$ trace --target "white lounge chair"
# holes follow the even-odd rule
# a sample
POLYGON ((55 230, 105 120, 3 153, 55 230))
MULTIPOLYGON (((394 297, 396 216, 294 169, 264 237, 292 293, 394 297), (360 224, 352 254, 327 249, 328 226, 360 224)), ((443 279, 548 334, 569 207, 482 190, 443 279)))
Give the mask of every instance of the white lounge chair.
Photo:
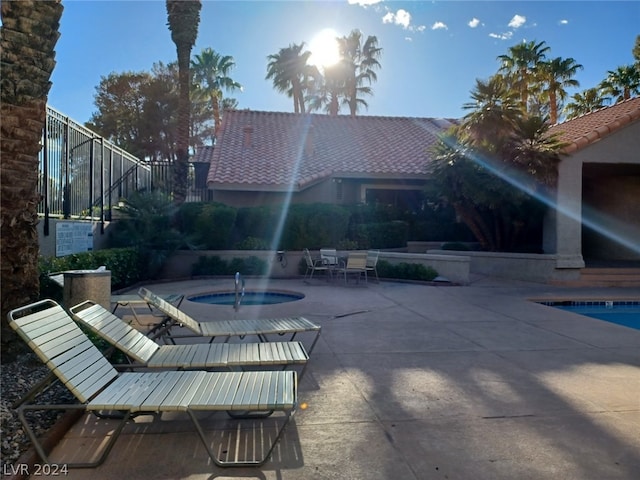
POLYGON ((232 320, 199 322, 184 312, 144 287, 140 287, 138 293, 143 299, 166 316, 165 322, 152 334, 156 337, 163 336, 165 340, 174 343, 176 339, 189 337, 184 335, 179 336, 172 334, 172 328, 178 325, 185 327, 193 333, 191 337, 195 336, 208 337, 212 343, 216 337, 230 338, 234 336, 243 337, 250 335, 256 335, 262 343, 269 341, 268 335, 276 334, 280 336, 291 334, 288 341, 293 341, 298 333, 309 332, 314 334, 312 343, 307 349, 308 355, 312 352, 321 332, 321 327, 303 317, 290 317, 263 319, 232 320))
POLYGON ((129 367, 139 367, 173 369, 217 369, 242 367, 268 367, 294 365, 304 365, 300 374, 301 379, 308 360, 308 354, 300 342, 232 343, 205 343, 181 345, 160 345, 100 305, 88 300, 69 309, 74 319, 121 351, 134 362, 129 367))
POLYGON ((126 423, 135 416, 168 412, 187 412, 211 460, 220 467, 241 466, 258 466, 266 462, 294 412, 297 404, 297 377, 295 371, 208 372, 204 371, 118 372, 108 361, 61 306, 51 300, 45 300, 10 311, 8 315, 10 325, 76 398, 80 404, 36 404, 38 396, 31 392, 17 403, 16 408, 19 417, 38 454, 45 463, 52 463, 25 416, 25 412, 33 410, 82 410, 96 415, 120 420, 107 440, 98 459, 93 462, 67 464, 69 468, 94 467, 103 463, 126 423), (280 411, 285 414, 284 421, 263 457, 256 460, 223 460, 216 456, 197 416, 200 411, 226 411, 231 414, 240 413, 250 416, 265 416, 264 412, 280 411))

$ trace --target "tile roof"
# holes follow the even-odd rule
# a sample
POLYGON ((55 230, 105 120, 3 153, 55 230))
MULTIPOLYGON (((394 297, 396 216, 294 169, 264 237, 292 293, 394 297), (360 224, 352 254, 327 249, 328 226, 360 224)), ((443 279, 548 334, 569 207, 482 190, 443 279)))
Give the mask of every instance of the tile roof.
POLYGON ((190 157, 190 162, 199 163, 210 163, 214 148, 211 146, 201 146, 196 149, 194 154, 190 157))
POLYGON ((611 133, 628 124, 640 119, 640 97, 635 97, 608 107, 603 108, 576 118, 555 125, 550 128, 550 133, 558 133, 560 140, 568 144, 564 149, 565 153, 572 153, 585 147, 603 138, 611 133))
POLYGON ((458 121, 449 119, 360 116, 354 117, 239 110, 225 111, 207 180, 208 186, 220 189, 301 190, 319 180, 334 175, 345 177, 374 178, 424 178, 425 166, 429 160, 429 149, 437 140, 437 135, 458 121))

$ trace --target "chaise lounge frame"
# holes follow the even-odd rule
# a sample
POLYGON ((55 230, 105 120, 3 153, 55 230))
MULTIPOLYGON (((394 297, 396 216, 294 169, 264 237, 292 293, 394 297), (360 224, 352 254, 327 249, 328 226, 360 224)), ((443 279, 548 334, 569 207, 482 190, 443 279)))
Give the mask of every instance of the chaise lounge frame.
POLYGON ((98 466, 104 462, 127 422, 139 415, 169 412, 184 412, 189 416, 200 439, 212 461, 219 467, 260 466, 268 460, 297 407, 297 377, 294 371, 209 372, 203 371, 118 372, 107 360, 60 305, 52 300, 42 300, 8 312, 9 324, 78 400, 80 404, 35 404, 39 392, 31 391, 14 405, 27 434, 41 459, 47 463, 51 463, 46 452, 26 418, 25 413, 31 410, 79 410, 92 413, 101 418, 111 418, 120 420, 96 461, 68 464, 68 468, 89 468, 98 466), (265 417, 264 411, 278 411, 286 414, 283 422, 263 459, 230 461, 217 458, 196 415, 202 411, 248 412, 247 417, 265 417))
POLYGON ((283 335, 291 334, 289 341, 293 341, 298 333, 307 332, 315 333, 313 340, 307 351, 308 355, 312 353, 321 332, 321 326, 314 323, 303 317, 293 317, 260 319, 232 320, 199 322, 181 310, 144 287, 140 287, 138 293, 143 299, 166 316, 165 321, 149 334, 154 338, 164 337, 165 341, 175 343, 175 339, 193 337, 207 337, 212 343, 215 338, 222 337, 228 339, 235 336, 243 338, 249 335, 257 336, 261 342, 269 342, 268 335, 273 334, 283 335), (195 335, 185 335, 177 336, 172 334, 171 329, 175 326, 183 326, 190 330, 195 335))
POLYGON ((75 320, 124 353, 133 362, 127 365, 131 368, 139 367, 173 369, 214 369, 256 367, 269 369, 280 366, 284 369, 290 365, 303 365, 302 370, 299 374, 299 380, 303 376, 309 357, 301 342, 231 343, 205 343, 173 345, 160 345, 97 303, 88 300, 68 309, 75 320))

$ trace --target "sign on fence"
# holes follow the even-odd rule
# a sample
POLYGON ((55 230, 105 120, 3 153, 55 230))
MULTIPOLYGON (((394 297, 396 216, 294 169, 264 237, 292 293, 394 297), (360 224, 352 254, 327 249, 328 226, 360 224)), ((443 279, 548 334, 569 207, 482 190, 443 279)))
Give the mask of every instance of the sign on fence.
POLYGON ((58 257, 81 252, 93 250, 93 237, 92 224, 85 222, 58 222, 56 225, 56 256, 58 257))

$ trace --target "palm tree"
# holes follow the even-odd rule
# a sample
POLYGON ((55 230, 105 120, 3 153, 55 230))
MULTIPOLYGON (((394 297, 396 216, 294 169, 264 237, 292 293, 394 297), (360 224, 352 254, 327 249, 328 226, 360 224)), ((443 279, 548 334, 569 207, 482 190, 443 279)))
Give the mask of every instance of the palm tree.
POLYGON ((210 48, 205 48, 191 63, 196 91, 210 99, 213 108, 214 116, 214 135, 218 134, 221 119, 220 110, 220 104, 223 90, 232 91, 243 88, 240 84, 229 77, 229 74, 235 65, 234 60, 232 56, 223 56, 216 52, 210 48))
POLYGON ((16 337, 8 327, 6 317, 9 310, 36 300, 39 293, 38 259, 39 247, 36 225, 38 221, 37 206, 40 200, 37 190, 39 167, 38 154, 41 148, 42 133, 45 125, 47 96, 51 86, 50 77, 55 65, 55 46, 59 37, 59 24, 63 8, 60 0, 44 2, 34 0, 14 1, 2 0, 1 11, 2 21, 0 43, 2 74, 0 93, 1 138, 0 143, 1 177, 0 221, 1 227, 1 296, 2 352, 5 357, 18 342, 11 342, 16 337))
POLYGON ((463 105, 464 110, 473 110, 464 117, 463 126, 466 136, 471 139, 474 144, 486 146, 497 143, 506 136, 506 132, 511 130, 515 118, 521 113, 517 92, 510 90, 504 77, 498 74, 493 76, 487 81, 476 80, 476 87, 471 93, 472 102, 468 102, 463 105))
POLYGON ((599 88, 590 88, 572 96, 572 101, 566 105, 564 111, 568 119, 571 119, 591 112, 607 106, 608 97, 604 96, 599 88))
POLYGON ((582 65, 577 63, 573 58, 565 58, 558 57, 546 62, 542 62, 539 66, 539 79, 545 87, 543 90, 544 96, 548 98, 550 123, 555 124, 558 120, 558 113, 559 101, 562 102, 566 97, 566 87, 579 87, 579 82, 573 78, 578 70, 584 69, 582 65))
POLYGON ((631 98, 631 96, 640 95, 640 71, 634 65, 619 66, 616 70, 606 72, 608 73, 607 78, 600 84, 605 94, 608 94, 615 98, 616 103, 631 98))
POLYGON ((332 65, 324 67, 324 75, 317 74, 309 84, 309 89, 310 93, 307 97, 310 111, 314 111, 323 110, 330 115, 334 116, 338 115, 340 108, 340 100, 345 90, 345 85, 344 62, 340 61, 332 65))
POLYGON ((505 74, 513 89, 519 92, 521 101, 523 106, 523 110, 527 111, 529 103, 529 92, 532 85, 535 85, 539 64, 545 60, 546 54, 551 48, 546 46, 544 41, 537 43, 532 41, 521 43, 509 48, 509 54, 501 55, 497 57, 502 63, 499 71, 505 74))
POLYGON ((354 29, 349 35, 338 39, 339 51, 343 60, 345 79, 344 103, 348 105, 351 117, 355 116, 360 106, 368 107, 367 102, 360 97, 364 95, 372 95, 371 84, 377 80, 376 70, 381 69, 380 58, 383 50, 378 45, 378 40, 376 36, 368 36, 363 44, 362 32, 354 29))
POLYGON ((174 202, 178 205, 182 204, 186 199, 188 177, 190 109, 190 70, 189 70, 191 50, 196 41, 200 16, 201 2, 197 0, 166 0, 166 6, 168 17, 168 23, 172 40, 176 44, 179 76, 179 89, 178 118, 176 148, 176 159, 173 166, 173 188, 174 202))
POLYGON ((310 80, 314 75, 314 68, 307 63, 311 55, 309 51, 303 51, 305 43, 298 44, 292 44, 285 48, 281 48, 277 54, 272 54, 267 57, 268 62, 266 79, 271 79, 276 90, 286 94, 294 100, 294 113, 305 113, 305 93, 309 87, 310 80))

